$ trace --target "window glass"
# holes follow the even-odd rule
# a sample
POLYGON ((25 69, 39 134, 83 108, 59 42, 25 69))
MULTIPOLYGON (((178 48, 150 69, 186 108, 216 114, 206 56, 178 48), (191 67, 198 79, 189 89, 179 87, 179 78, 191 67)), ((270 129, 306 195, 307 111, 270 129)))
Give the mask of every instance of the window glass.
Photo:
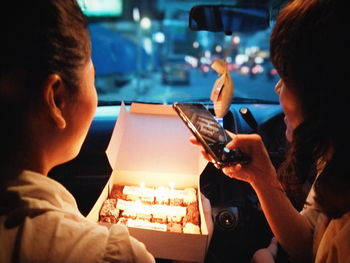
MULTIPOLYGON (((213 61, 217 59, 225 60, 234 83, 234 97, 235 101, 250 100, 263 100, 277 102, 278 98, 272 89, 279 78, 276 71, 269 60, 269 40, 271 28, 254 32, 234 32, 229 36, 221 32, 193 31, 188 27, 189 13, 191 7, 203 3, 199 1, 192 1, 188 0, 178 1, 165 0, 151 1, 122 0, 118 1, 108 0, 92 1, 80 0, 80 4, 84 12, 88 16, 92 47, 92 58, 96 72, 96 85, 101 105, 132 101, 150 102, 170 104, 175 101, 210 101, 210 94, 218 75, 210 66, 213 61), (117 9, 114 15, 110 12, 106 12, 104 7, 117 9), (96 11, 91 3, 95 3, 96 11)), ((232 1, 217 1, 221 4, 232 4, 232 1)), ((205 1, 204 4, 215 4, 215 1, 205 1)))

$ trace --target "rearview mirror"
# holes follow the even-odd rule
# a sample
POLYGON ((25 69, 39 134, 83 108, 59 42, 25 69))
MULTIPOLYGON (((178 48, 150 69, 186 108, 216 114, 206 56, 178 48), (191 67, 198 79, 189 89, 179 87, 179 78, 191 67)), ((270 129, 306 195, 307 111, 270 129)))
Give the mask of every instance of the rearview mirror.
POLYGON ((199 5, 194 7, 190 10, 189 21, 189 27, 191 30, 198 31, 224 32, 225 34, 230 35, 235 32, 247 33, 254 32, 268 28, 270 24, 270 19, 268 7, 247 7, 223 5, 199 5))

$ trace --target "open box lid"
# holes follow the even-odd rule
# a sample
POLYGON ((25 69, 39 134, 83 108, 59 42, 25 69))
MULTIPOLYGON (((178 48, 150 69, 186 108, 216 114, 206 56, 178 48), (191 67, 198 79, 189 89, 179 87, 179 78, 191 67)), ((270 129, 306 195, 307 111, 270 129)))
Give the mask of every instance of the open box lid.
MULTIPOLYGON (((157 182, 163 186, 165 182, 169 183, 169 177, 163 181, 161 174, 175 174, 171 178, 177 186, 189 186, 189 179, 194 181, 190 185, 198 185, 198 177, 204 169, 208 162, 203 158, 200 152, 200 147, 190 144, 189 139, 192 135, 188 129, 171 106, 167 105, 146 104, 140 103, 133 103, 128 112, 123 103, 111 139, 106 151, 112 169, 116 172, 132 173, 134 175, 140 173, 145 174, 149 173, 153 174, 159 174, 157 182)), ((154 185, 154 178, 152 182, 154 185)))

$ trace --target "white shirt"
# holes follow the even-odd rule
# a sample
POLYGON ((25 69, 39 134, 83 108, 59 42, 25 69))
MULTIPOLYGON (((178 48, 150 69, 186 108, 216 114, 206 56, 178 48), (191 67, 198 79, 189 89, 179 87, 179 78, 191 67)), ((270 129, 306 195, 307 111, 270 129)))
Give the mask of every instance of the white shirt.
POLYGON ((0 200, 0 263, 11 262, 68 262, 131 262, 154 263, 155 259, 147 250, 144 244, 130 236, 125 226, 115 224, 110 228, 92 222, 86 219, 79 211, 74 197, 68 192, 66 188, 56 181, 40 174, 29 171, 23 171, 21 175, 7 187, 7 191, 1 193, 0 200))
POLYGON ((315 263, 350 263, 350 212, 344 214, 341 218, 335 219, 330 219, 317 208, 317 203, 314 202, 315 191, 313 186, 306 200, 306 204, 301 212, 301 214, 305 216, 313 233, 313 259, 315 263))

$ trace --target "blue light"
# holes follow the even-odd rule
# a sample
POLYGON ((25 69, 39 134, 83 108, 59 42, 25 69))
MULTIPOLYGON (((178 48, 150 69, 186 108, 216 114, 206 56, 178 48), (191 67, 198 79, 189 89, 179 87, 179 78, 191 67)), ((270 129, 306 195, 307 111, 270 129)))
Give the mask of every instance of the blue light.
POLYGON ((78 0, 78 4, 79 4, 83 12, 86 16, 96 17, 101 16, 109 16, 107 17, 120 16, 122 13, 122 0, 78 0))

